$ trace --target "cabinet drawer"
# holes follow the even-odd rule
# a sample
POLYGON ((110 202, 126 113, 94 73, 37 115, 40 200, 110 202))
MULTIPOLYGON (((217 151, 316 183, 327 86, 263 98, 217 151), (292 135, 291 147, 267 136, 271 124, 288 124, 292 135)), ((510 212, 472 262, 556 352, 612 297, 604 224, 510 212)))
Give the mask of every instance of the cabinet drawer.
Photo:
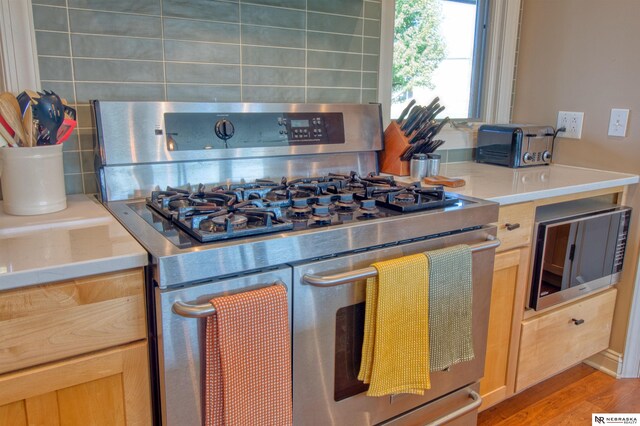
POLYGON ((599 294, 562 307, 540 316, 529 319, 522 322, 516 389, 517 392, 561 371, 587 358, 592 355, 608 348, 617 289, 612 288, 599 294))
POLYGON ((511 205, 501 206, 499 210, 499 215, 497 227, 497 236, 500 240, 501 244, 496 251, 500 252, 509 250, 516 247, 529 246, 532 240, 532 233, 534 221, 534 213, 535 211, 533 203, 520 203, 511 205))
POLYGON ((128 271, 85 278, 51 284, 13 290, 0 293, 0 373, 11 371, 146 338, 146 332, 143 269, 128 271))

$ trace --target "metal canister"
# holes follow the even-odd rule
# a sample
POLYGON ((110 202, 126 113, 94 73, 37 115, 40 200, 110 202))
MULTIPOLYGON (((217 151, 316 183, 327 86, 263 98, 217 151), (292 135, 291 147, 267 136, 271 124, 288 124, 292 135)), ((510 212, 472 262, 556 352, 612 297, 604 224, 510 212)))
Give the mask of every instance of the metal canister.
POLYGON ((427 176, 428 168, 428 159, 426 154, 421 153, 412 155, 410 163, 410 175, 412 179, 416 180, 420 180, 427 176))
POLYGON ((441 155, 437 154, 435 154, 429 153, 431 154, 427 154, 428 159, 428 163, 427 172, 426 176, 435 176, 439 175, 439 171, 441 159, 441 155))

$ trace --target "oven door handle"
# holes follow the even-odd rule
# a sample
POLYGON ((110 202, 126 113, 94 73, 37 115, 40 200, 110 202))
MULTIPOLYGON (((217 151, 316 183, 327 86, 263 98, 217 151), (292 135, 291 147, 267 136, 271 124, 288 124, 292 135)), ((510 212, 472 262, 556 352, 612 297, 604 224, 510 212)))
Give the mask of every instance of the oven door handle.
MULTIPOLYGON (((202 318, 207 317, 213 315, 216 311, 215 307, 209 302, 201 304, 193 304, 180 301, 176 301, 172 306, 172 311, 176 314, 184 317, 191 318, 202 318)), ((282 285, 288 291, 286 284, 280 280, 275 280, 272 285, 282 285)))
POLYGON ((437 426, 442 425, 462 416, 478 408, 483 402, 481 396, 475 391, 469 388, 469 398, 473 401, 468 404, 433 421, 426 424, 425 426, 437 426))
MULTIPOLYGON (((373 277, 377 276, 377 270, 373 266, 339 274, 327 276, 321 276, 306 274, 301 279, 307 284, 323 287, 335 286, 350 283, 354 281, 373 277)), ((500 240, 492 235, 489 235, 486 242, 469 245, 471 252, 475 252, 488 249, 496 248, 501 244, 500 240)))

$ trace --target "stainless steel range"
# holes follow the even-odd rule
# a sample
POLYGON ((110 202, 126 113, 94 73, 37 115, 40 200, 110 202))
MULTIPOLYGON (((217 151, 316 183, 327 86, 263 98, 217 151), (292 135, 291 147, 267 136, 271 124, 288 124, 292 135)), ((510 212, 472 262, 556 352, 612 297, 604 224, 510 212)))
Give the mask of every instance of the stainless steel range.
POLYGON ((250 290, 279 282, 288 288, 292 336, 294 423, 323 425, 420 424, 453 420, 467 424, 475 419, 478 404, 477 383, 483 373, 494 250, 497 245, 496 236, 497 204, 445 192, 444 188, 400 183, 391 177, 377 175, 377 151, 383 148, 380 105, 322 104, 239 104, 120 102, 95 101, 94 106, 98 135, 96 167, 102 201, 150 253, 148 288, 152 350, 159 422, 170 425, 201 425, 203 318, 213 313, 209 300, 219 295, 250 290), (357 380, 363 332, 364 304, 364 279, 374 274, 373 262, 461 243, 469 244, 473 251, 473 339, 475 359, 432 374, 432 388, 423 396, 399 395, 389 398, 366 397, 366 386, 357 380))

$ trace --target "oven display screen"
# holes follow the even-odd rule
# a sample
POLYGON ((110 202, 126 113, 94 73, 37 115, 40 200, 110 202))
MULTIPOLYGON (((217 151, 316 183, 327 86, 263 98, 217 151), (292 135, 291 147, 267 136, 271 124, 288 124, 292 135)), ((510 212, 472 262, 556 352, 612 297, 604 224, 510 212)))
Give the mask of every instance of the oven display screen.
POLYGON ((309 127, 309 120, 292 120, 290 121, 292 129, 293 128, 308 127, 309 127))

